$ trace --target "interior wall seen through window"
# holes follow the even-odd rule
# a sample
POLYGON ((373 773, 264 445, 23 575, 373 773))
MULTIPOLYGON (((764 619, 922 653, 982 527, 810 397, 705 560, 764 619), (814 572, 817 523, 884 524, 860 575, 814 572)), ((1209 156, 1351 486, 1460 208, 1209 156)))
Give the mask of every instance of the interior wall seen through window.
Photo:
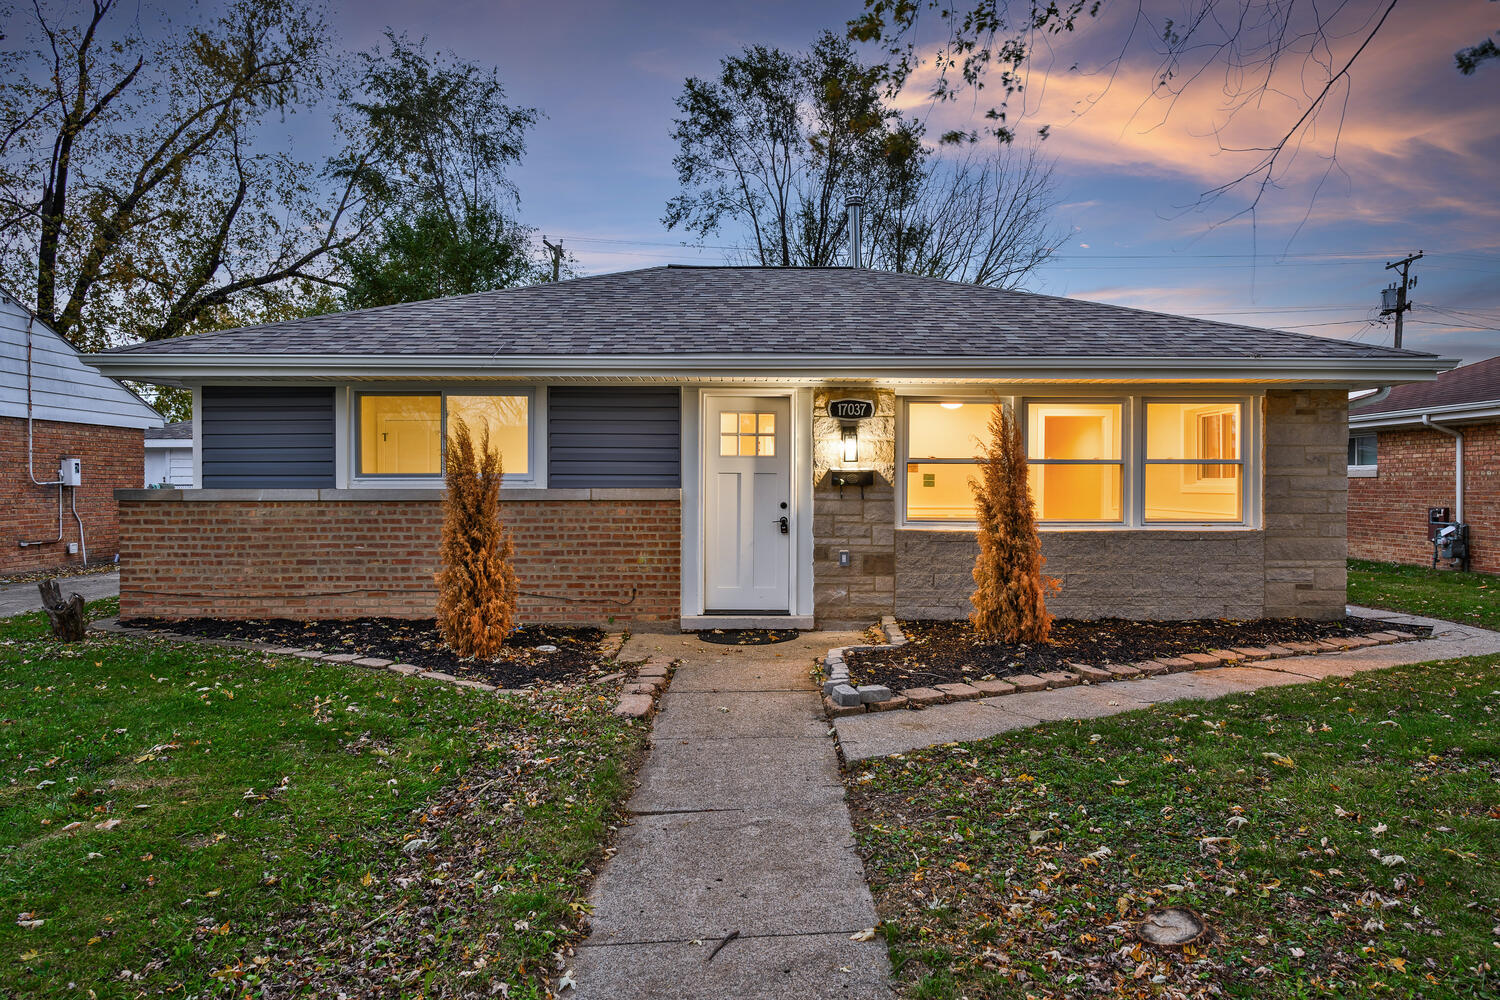
POLYGON ((491 446, 500 452, 505 473, 512 475, 528 475, 531 468, 528 395, 448 395, 437 393, 412 393, 408 394, 363 394, 358 397, 359 445, 358 471, 360 475, 440 476, 443 472, 443 430, 445 419, 450 433, 460 418, 468 424, 477 448, 488 433, 491 446))

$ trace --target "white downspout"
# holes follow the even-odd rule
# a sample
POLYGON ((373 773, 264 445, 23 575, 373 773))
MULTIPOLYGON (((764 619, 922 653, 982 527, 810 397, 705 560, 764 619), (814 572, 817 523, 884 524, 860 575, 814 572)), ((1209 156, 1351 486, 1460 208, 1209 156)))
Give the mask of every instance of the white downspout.
POLYGON ((1422 421, 1424 426, 1455 438, 1455 497, 1454 520, 1460 523, 1464 522, 1464 436, 1461 431, 1433 422, 1429 414, 1423 414, 1422 421))

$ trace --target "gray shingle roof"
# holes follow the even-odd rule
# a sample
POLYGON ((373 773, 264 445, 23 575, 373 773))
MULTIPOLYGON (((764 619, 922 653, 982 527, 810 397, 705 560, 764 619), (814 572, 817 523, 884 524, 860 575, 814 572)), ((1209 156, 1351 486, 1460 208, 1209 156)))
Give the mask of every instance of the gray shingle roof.
POLYGON ((1395 386, 1381 402, 1365 406, 1353 406, 1351 414, 1362 416, 1372 414, 1427 409, 1436 407, 1495 401, 1500 402, 1500 356, 1462 366, 1439 375, 1435 381, 1395 386))
POLYGON ((107 353, 146 358, 203 355, 283 355, 410 356, 813 355, 943 357, 1155 358, 1422 359, 1433 355, 1146 311, 1119 306, 866 269, 666 266, 533 286, 326 315, 128 346, 107 353))
POLYGON ((151 440, 179 440, 190 441, 193 436, 193 424, 191 420, 170 422, 159 428, 148 428, 145 432, 145 438, 151 440))

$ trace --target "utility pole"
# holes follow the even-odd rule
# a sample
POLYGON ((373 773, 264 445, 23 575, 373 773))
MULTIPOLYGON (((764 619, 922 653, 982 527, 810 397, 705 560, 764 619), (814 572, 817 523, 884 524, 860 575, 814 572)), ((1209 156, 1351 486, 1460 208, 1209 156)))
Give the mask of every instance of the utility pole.
POLYGON ((551 243, 544 235, 542 240, 545 246, 551 254, 552 258, 552 281, 557 283, 560 279, 560 264, 563 253, 563 246, 561 238, 556 244, 551 243))
POLYGON ((1382 293, 1382 308, 1380 316, 1395 314, 1395 325, 1394 346, 1398 349, 1402 347, 1403 314, 1412 307, 1407 298, 1407 291, 1416 285, 1416 278, 1407 279, 1410 265, 1423 256, 1423 252, 1419 251, 1398 261, 1385 264, 1385 270, 1399 270, 1400 282, 1384 289, 1382 293))

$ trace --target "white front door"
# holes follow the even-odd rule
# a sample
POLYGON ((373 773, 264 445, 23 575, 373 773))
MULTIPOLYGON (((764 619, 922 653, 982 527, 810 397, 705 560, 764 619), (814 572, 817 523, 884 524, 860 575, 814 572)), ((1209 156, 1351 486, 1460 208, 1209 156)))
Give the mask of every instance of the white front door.
POLYGON ((704 428, 704 604, 706 613, 790 611, 790 559, 792 548, 790 457, 790 398, 717 395, 707 397, 704 428))

